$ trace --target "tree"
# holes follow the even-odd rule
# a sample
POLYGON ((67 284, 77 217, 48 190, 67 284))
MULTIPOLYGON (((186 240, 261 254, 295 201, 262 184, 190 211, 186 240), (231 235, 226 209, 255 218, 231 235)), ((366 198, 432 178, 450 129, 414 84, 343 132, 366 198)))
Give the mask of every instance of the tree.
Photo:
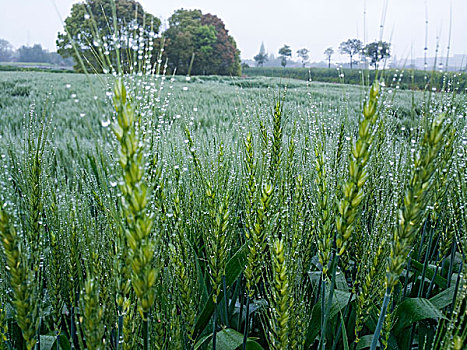
POLYGON ((279 49, 279 52, 278 52, 281 58, 281 64, 285 69, 285 67, 287 63, 287 57, 291 57, 292 53, 292 52, 289 46, 288 45, 284 45, 283 47, 279 49))
POLYGON ((334 52, 333 48, 330 47, 328 48, 324 51, 324 53, 327 57, 328 61, 328 68, 330 68, 331 64, 331 57, 334 53, 334 52))
POLYGON ((59 33, 57 41, 58 53, 64 57, 72 57, 76 63, 74 69, 81 72, 83 69, 80 63, 80 57, 87 70, 100 72, 116 68, 118 64, 117 59, 117 50, 120 56, 120 63, 125 71, 131 69, 130 61, 135 61, 146 53, 150 53, 152 61, 156 60, 157 52, 155 52, 154 42, 161 23, 159 19, 145 12, 140 4, 134 0, 115 0, 115 7, 112 0, 85 0, 84 2, 73 4, 70 16, 65 19, 65 33, 59 33), (114 8, 116 15, 114 19, 114 8))
POLYGON ((50 59, 49 54, 46 50, 43 50, 42 46, 39 44, 35 44, 34 46, 30 47, 25 46, 21 46, 18 50, 18 61, 21 62, 31 62, 50 63, 50 59))
POLYGON ((11 44, 6 40, 2 39, 0 39, 0 62, 4 61, 2 62, 10 61, 13 55, 13 48, 11 44))
POLYGON ((354 55, 359 53, 362 49, 362 42, 358 39, 349 39, 349 40, 342 42, 339 47, 339 50, 341 54, 348 54, 350 57, 350 67, 352 70, 353 66, 353 57, 354 55))
POLYGON ((256 62, 257 66, 261 66, 261 68, 264 64, 264 63, 268 61, 268 55, 265 50, 264 45, 262 42, 259 53, 255 56, 254 55, 254 59, 256 62))
POLYGON ((181 9, 176 11, 169 19, 169 28, 164 32, 165 42, 165 48, 164 53, 165 57, 168 61, 169 68, 179 74, 207 74, 230 75, 240 75, 241 71, 240 58, 240 53, 233 38, 228 33, 222 20, 214 15, 208 14, 204 14, 199 10, 187 10, 181 9))
POLYGON ((297 50, 297 54, 301 59, 302 63, 302 67, 305 67, 305 65, 308 61, 309 57, 309 50, 305 48, 304 48, 297 50))
POLYGON ((216 40, 213 44, 213 49, 205 67, 210 67, 210 74, 227 75, 232 75, 237 76, 241 75, 241 67, 240 52, 233 37, 229 35, 224 23, 218 16, 207 13, 201 16, 201 24, 206 25, 213 26, 215 30, 216 40))
POLYGON ((373 64, 375 68, 375 70, 378 62, 385 58, 390 57, 390 44, 386 42, 382 41, 376 41, 365 46, 364 51, 365 56, 370 58, 372 66, 373 64))

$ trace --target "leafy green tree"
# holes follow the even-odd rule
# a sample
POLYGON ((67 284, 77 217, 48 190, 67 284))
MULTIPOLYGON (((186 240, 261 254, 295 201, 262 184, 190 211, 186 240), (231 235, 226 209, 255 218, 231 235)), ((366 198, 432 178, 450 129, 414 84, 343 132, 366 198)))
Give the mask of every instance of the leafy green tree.
POLYGON ((291 57, 292 53, 290 46, 286 45, 283 46, 283 47, 279 49, 279 52, 278 52, 281 57, 281 64, 284 68, 286 66, 287 62, 287 57, 291 57))
POLYGON ((210 69, 208 74, 231 75, 237 76, 241 74, 241 67, 240 52, 233 37, 229 35, 224 23, 219 17, 211 14, 203 14, 201 20, 202 24, 212 26, 216 29, 216 42, 213 44, 214 50, 211 54, 210 59, 207 63, 210 69))
POLYGON ((165 47, 164 54, 168 61, 169 68, 179 74, 196 74, 240 75, 241 70, 240 61, 240 53, 233 38, 229 35, 222 20, 214 15, 208 14, 204 14, 199 10, 189 10, 181 9, 176 11, 169 19, 169 28, 164 32, 165 42, 165 47))
POLYGON ((73 4, 70 16, 65 19, 65 33, 59 33, 57 41, 58 53, 64 57, 72 57, 76 63, 74 67, 76 71, 83 71, 81 61, 87 70, 102 72, 112 68, 115 69, 118 63, 117 50, 120 56, 120 62, 124 70, 129 70, 132 62, 142 58, 146 53, 150 53, 151 59, 155 60, 156 55, 154 42, 161 23, 159 19, 145 12, 140 4, 133 0, 115 0, 115 7, 112 0, 85 0, 84 2, 73 4), (116 20, 114 24, 114 13, 116 20))
POLYGON ((187 74, 196 54, 195 35, 201 25, 200 22, 202 14, 200 10, 187 10, 181 9, 176 11, 168 20, 169 28, 164 32, 165 42, 165 47, 164 54, 172 71, 175 71, 180 74, 187 74))
POLYGON ((324 52, 324 53, 326 56, 328 60, 328 68, 330 68, 331 64, 331 57, 334 53, 334 51, 332 47, 327 48, 324 52))
POLYGON ((10 61, 13 55, 13 48, 11 44, 6 40, 4 39, 0 39, 0 62, 3 62, 10 61))
POLYGON ((297 54, 300 58, 302 62, 302 66, 305 67, 305 65, 308 61, 309 57, 309 50, 305 48, 304 48, 297 50, 297 54))
POLYGON ((256 60, 257 66, 261 66, 265 65, 263 64, 268 61, 268 56, 265 50, 264 43, 262 43, 260 49, 259 53, 255 56, 254 57, 255 62, 256 60))
POLYGON ((21 62, 31 62, 48 63, 50 62, 49 53, 45 50, 44 50, 40 44, 35 44, 35 45, 31 47, 25 46, 21 46, 18 50, 18 61, 21 62))
POLYGON ((341 43, 339 47, 339 50, 341 54, 348 54, 350 57, 350 67, 352 70, 353 66, 353 56, 359 53, 362 49, 362 42, 358 39, 348 39, 348 40, 341 43))
POLYGON ((371 59, 370 63, 376 68, 377 63, 383 59, 386 58, 390 57, 390 44, 386 42, 382 41, 376 41, 365 46, 364 51, 365 56, 371 59))

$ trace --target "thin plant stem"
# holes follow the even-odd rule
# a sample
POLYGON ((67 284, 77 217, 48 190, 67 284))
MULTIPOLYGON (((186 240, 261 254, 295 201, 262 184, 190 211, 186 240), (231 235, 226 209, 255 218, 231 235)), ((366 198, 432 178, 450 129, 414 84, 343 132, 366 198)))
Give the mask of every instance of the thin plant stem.
POLYGON ((228 296, 227 291, 226 280, 225 273, 222 278, 223 280, 224 298, 224 302, 225 320, 225 324, 228 328, 229 327, 228 312, 228 296))
POLYGON ((391 291, 392 293, 391 287, 388 286, 386 290, 383 302, 378 321, 373 337, 371 345, 370 350, 376 350, 380 335, 384 322, 385 317, 387 308, 391 297, 391 291))
POLYGON ((326 346, 326 332, 328 317, 331 309, 334 291, 336 277, 336 273, 337 267, 339 260, 339 254, 335 254, 332 260, 331 273, 331 282, 329 294, 328 299, 326 305, 326 309, 324 312, 324 317, 323 326, 321 330, 320 344, 319 348, 324 350, 326 346))
POLYGON ((244 333, 242 349, 245 350, 246 350, 246 345, 248 336, 249 314, 249 310, 250 298, 249 294, 247 295, 246 310, 245 325, 244 329, 244 333))
POLYGON ((146 312, 144 313, 143 314, 143 349, 145 350, 149 350, 149 333, 148 328, 149 324, 148 315, 150 313, 146 312))
POLYGON ((123 319, 122 308, 120 305, 118 308, 118 331, 116 343, 116 349, 119 350, 121 349, 121 345, 123 341, 123 319))
POLYGON ((218 305, 216 302, 215 307, 215 309, 213 319, 213 334, 212 338, 213 342, 213 350, 216 350, 217 332, 217 326, 216 328, 218 310, 218 305))

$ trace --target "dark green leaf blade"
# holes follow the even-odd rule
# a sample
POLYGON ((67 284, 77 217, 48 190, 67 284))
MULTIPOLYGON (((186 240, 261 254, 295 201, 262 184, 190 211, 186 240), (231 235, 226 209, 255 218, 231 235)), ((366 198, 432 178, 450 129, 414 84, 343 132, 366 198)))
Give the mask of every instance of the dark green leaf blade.
POLYGON ((403 329, 419 321, 426 319, 434 319, 445 318, 444 314, 429 300, 424 298, 411 298, 403 301, 397 308, 395 312, 395 316, 396 320, 393 329, 393 333, 397 334, 403 331, 403 329))
MULTIPOLYGON (((232 284, 236 281, 244 269, 247 257, 248 247, 246 243, 232 256, 232 258, 227 262, 225 271, 226 275, 226 284, 227 288, 230 288, 232 284)), ((194 334, 195 338, 201 333, 208 323, 215 309, 215 305, 212 298, 212 295, 210 295, 207 301, 197 319, 195 327, 194 334)), ((223 292, 222 290, 218 298, 220 300, 223 296, 223 292)))

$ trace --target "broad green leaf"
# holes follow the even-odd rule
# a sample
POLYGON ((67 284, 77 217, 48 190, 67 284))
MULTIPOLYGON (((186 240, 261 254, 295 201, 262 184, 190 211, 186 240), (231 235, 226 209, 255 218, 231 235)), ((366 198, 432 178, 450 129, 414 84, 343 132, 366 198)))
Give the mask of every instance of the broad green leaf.
POLYGON ((436 307, 441 310, 451 304, 453 300, 455 291, 455 286, 451 286, 451 287, 447 289, 433 297, 429 299, 432 304, 436 307))
MULTIPOLYGON (((237 302, 234 309, 233 314, 232 312, 231 317, 234 321, 235 322, 231 324, 232 328, 236 329, 240 329, 240 325, 245 321, 246 315, 246 305, 242 305, 243 309, 241 320, 239 320, 240 308, 240 306, 238 302, 237 302), (236 327, 232 325, 237 323, 236 327)), ((268 305, 267 301, 264 299, 257 299, 259 300, 253 299, 255 300, 250 300, 249 311, 249 315, 252 316, 257 312, 262 309, 266 308, 268 305)))
MULTIPOLYGON (((314 306, 312 310, 312 318, 308 327, 306 340, 305 344, 305 348, 309 348, 317 337, 321 330, 321 301, 319 300, 314 306)), ((354 299, 354 296, 349 292, 339 290, 335 289, 330 314, 327 320, 331 321, 337 314, 341 310, 346 306, 348 302, 354 299)))
MULTIPOLYGON (((230 288, 232 284, 236 281, 244 269, 247 257, 248 247, 246 243, 232 256, 232 258, 227 262, 225 271, 226 275, 226 284, 227 288, 230 288)), ((194 336, 196 337, 201 333, 208 323, 215 309, 215 305, 212 298, 212 295, 210 295, 197 319, 194 332, 194 336)), ((223 295, 223 291, 221 291, 218 300, 222 299, 223 295)))
POLYGON ((41 335, 40 338, 40 350, 51 350, 56 340, 56 337, 51 335, 41 335))
MULTIPOLYGON (((59 349, 64 350, 71 350, 71 347, 68 339, 63 332, 60 336, 59 340, 60 344, 59 345, 59 349)), ((53 346, 52 345, 52 350, 54 350, 58 347, 56 347, 57 343, 55 339, 53 346)), ((54 338, 56 339, 55 336, 54 338)))
MULTIPOLYGON (((234 350, 242 346, 243 342, 243 335, 236 330, 229 328, 221 330, 217 333, 216 340, 216 349, 221 350, 234 350)), ((208 349, 212 349, 212 334, 204 337, 197 342, 193 350, 200 349, 201 345, 205 344, 209 341, 208 349)), ((246 350, 264 350, 261 345, 252 339, 247 339, 246 350)))
POLYGON ((349 291, 349 287, 345 278, 345 274, 339 271, 337 272, 336 273, 336 287, 338 290, 349 291))
MULTIPOLYGON (((447 286, 447 280, 438 274, 436 274, 434 281, 434 282, 442 288, 446 288, 447 286)), ((424 265, 413 259, 412 259, 410 263, 412 267, 420 273, 424 272, 423 271, 423 267, 424 265)), ((435 268, 431 266, 428 266, 425 273, 425 277, 429 280, 433 279, 433 277, 435 273, 435 268)))
POLYGON ((260 344, 255 341, 251 339, 248 339, 246 345, 246 350, 264 350, 264 349, 260 344))
MULTIPOLYGON (((336 289, 345 291, 349 291, 349 288, 344 274, 340 272, 336 272, 336 289)), ((321 278, 322 273, 319 271, 309 271, 308 274, 310 280, 316 287, 319 283, 321 278)))
MULTIPOLYGON (((242 346, 243 342, 243 334, 231 328, 227 328, 217 333, 216 342, 216 350, 235 350, 242 346)), ((251 339, 247 340, 246 348, 249 350, 264 350, 258 343, 251 339)), ((211 340, 208 349, 212 349, 212 338, 211 340)))
POLYGON ((400 304, 395 311, 395 318, 396 320, 394 324, 393 329, 394 334, 398 334, 403 331, 403 329, 419 321, 426 319, 433 319, 446 318, 443 314, 430 300, 423 298, 411 298, 407 299, 400 304))
MULTIPOLYGON (((358 343, 357 342, 356 350, 360 350, 365 349, 370 347, 373 339, 373 335, 371 333, 370 335, 366 335, 361 338, 360 339, 358 343)), ((379 348, 379 344, 378 343, 377 348, 379 348)))
MULTIPOLYGON (((363 349, 370 348, 373 338, 373 334, 369 334, 362 337, 359 342, 358 342, 356 347, 355 350, 359 350, 363 349)), ((396 339, 391 335, 389 338, 388 347, 388 349, 393 350, 399 350, 396 339)), ((377 346, 378 350, 380 348, 379 343, 377 346)))

